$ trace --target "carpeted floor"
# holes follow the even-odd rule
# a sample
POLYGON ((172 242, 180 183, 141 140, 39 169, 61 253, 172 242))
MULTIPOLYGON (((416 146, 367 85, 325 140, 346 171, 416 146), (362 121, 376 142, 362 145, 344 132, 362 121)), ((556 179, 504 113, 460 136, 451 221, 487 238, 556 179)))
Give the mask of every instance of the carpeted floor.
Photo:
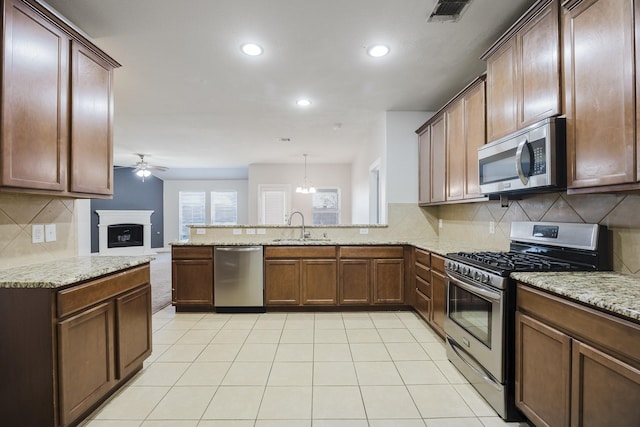
POLYGON ((163 252, 153 256, 156 258, 150 263, 150 267, 152 291, 152 313, 155 313, 167 306, 171 303, 171 252, 163 252))

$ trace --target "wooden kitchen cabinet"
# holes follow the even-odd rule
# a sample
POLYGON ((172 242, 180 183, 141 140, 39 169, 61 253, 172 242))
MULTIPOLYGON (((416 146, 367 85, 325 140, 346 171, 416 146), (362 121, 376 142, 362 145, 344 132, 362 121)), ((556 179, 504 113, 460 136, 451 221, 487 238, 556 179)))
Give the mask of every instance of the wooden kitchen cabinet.
POLYGON ((446 165, 446 115, 442 114, 431 123, 431 178, 431 188, 430 203, 440 203, 446 201, 446 178, 447 174, 446 165))
POLYGON ((446 109, 446 144, 447 148, 446 152, 447 164, 446 174, 447 180, 447 201, 478 198, 482 197, 479 190, 478 160, 477 151, 486 141, 485 116, 485 88, 484 75, 475 80, 457 96, 455 101, 446 109))
POLYGON ((564 36, 564 77, 566 112, 568 170, 567 185, 569 193, 632 189, 638 188, 639 167, 637 147, 638 98, 634 95, 640 81, 635 77, 637 62, 635 45, 640 36, 633 18, 640 5, 632 0, 590 0, 586 1, 569 1, 564 4, 563 22, 564 36))
POLYGON ((561 113, 559 0, 540 0, 525 13, 481 58, 487 62, 487 140, 491 142, 541 120, 561 113))
POLYGON ((428 323, 431 321, 431 299, 432 295, 431 280, 431 254, 427 251, 421 250, 423 249, 414 248, 415 272, 415 287, 416 297, 414 307, 420 316, 428 323))
POLYGON ((427 125, 420 131, 419 129, 419 145, 418 149, 419 163, 419 205, 426 205, 431 203, 431 125, 427 125))
POLYGON ((444 337, 444 323, 446 312, 446 278, 444 270, 444 258, 435 254, 431 254, 431 282, 432 296, 431 300, 432 306, 431 321, 431 325, 440 336, 444 337))
POLYGON ((337 305, 337 269, 336 246, 266 246, 264 250, 265 264, 265 298, 267 306, 331 305, 337 305))
POLYGON ((79 197, 110 197, 112 193, 112 118, 113 114, 112 81, 113 69, 120 65, 101 51, 72 28, 35 0, 8 0, 3 2, 4 32, 2 40, 3 56, 3 69, 1 99, 3 115, 1 125, 0 190, 65 195, 79 197))
POLYGON ((522 284, 517 284, 516 340, 516 406, 537 426, 604 426, 613 423, 617 426, 637 426, 640 419, 640 325, 522 284))
POLYGON ((340 270, 341 270, 339 287, 341 295, 340 304, 404 304, 405 300, 404 255, 404 248, 400 246, 340 246, 340 270))
POLYGON ((183 309, 196 308, 196 307, 209 310, 214 309, 213 251, 213 246, 172 246, 172 303, 178 311, 183 309))
POLYGON ((79 43, 73 42, 71 48, 72 79, 71 84, 71 127, 69 156, 71 168, 69 190, 74 193, 78 193, 109 196, 113 194, 113 140, 112 136, 113 98, 113 65, 79 43))
POLYGON ((118 388, 142 368, 143 362, 151 353, 151 300, 150 270, 148 263, 59 289, 53 288, 0 288, 0 338, 6 351, 0 352, 0 363, 3 385, 0 389, 0 410, 2 425, 28 427, 62 427, 77 424, 118 388))

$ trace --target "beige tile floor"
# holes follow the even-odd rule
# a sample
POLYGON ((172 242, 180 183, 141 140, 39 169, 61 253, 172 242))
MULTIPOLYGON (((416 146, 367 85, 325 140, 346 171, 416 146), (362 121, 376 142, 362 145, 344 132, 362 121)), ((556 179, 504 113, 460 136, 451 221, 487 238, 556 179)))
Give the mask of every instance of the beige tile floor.
POLYGON ((517 426, 521 424, 503 422, 447 360, 442 342, 421 319, 411 312, 220 314, 208 313, 175 313, 172 306, 153 315, 154 350, 141 372, 89 417, 83 426, 90 427, 341 427, 479 427, 517 426))

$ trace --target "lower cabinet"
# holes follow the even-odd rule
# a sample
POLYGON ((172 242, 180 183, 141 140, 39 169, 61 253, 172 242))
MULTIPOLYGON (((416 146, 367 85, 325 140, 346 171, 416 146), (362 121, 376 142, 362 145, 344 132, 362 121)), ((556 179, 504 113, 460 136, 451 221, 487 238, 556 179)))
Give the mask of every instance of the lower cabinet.
POLYGON ((265 298, 267 306, 311 306, 315 305, 332 306, 404 305, 405 301, 405 263, 403 246, 266 246, 265 250, 264 274, 265 280, 265 298))
POLYGON ((264 267, 265 289, 265 302, 267 306, 331 305, 337 304, 337 271, 336 246, 266 246, 264 252, 265 260, 264 267))
POLYGON ((518 310, 516 314, 516 406, 537 426, 605 426, 614 425, 622 427, 640 426, 640 325, 611 316, 519 283, 517 290, 518 310))
POLYGON ((151 292, 149 263, 65 288, 61 290, 41 288, 0 288, 0 337, 3 347, 12 351, 0 351, 0 372, 2 379, 0 390, 0 410, 2 425, 28 427, 63 427, 77 424, 120 386, 142 368, 143 362, 151 353, 151 292))
POLYGON ((444 271, 444 258, 438 255, 432 254, 432 265, 431 269, 432 275, 431 285, 432 289, 432 299, 431 297, 432 307, 431 326, 444 338, 444 322, 446 314, 446 279, 444 271))
POLYGON ((185 308, 198 308, 212 310, 214 309, 213 273, 213 246, 172 246, 172 304, 179 310, 185 308))

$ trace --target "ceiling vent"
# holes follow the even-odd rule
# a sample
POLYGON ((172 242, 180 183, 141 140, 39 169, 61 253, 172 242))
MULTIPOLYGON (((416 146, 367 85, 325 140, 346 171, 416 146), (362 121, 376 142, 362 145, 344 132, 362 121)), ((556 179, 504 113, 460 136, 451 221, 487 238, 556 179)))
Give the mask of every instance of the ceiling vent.
POLYGON ((427 21, 428 22, 457 22, 465 11, 472 0, 437 0, 437 2, 427 21))

